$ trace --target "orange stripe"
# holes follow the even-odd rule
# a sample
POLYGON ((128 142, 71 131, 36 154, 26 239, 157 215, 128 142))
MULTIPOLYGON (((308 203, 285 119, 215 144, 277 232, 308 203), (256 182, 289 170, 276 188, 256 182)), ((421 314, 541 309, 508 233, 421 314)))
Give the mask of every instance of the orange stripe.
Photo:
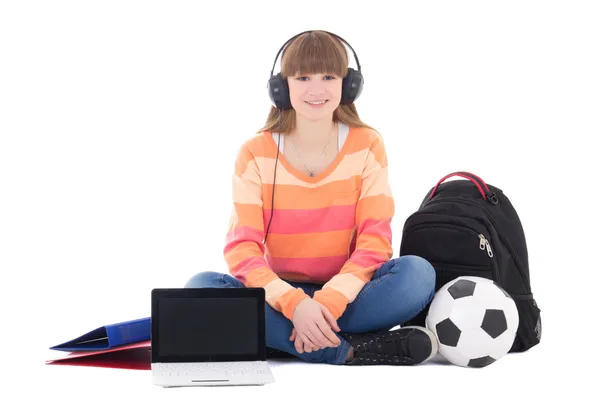
POLYGON ((388 166, 388 162, 386 154, 386 151, 383 142, 379 139, 372 144, 370 149, 371 153, 375 160, 379 165, 380 167, 384 168, 388 166))
POLYGON ((248 274, 246 275, 246 279, 248 283, 247 286, 250 287, 260 287, 264 288, 268 284, 274 280, 279 279, 277 275, 271 270, 267 267, 258 268, 253 270, 248 274))
POLYGON ((368 219, 373 219, 382 220, 390 218, 393 216, 395 209, 394 199, 386 195, 385 194, 363 198, 358 201, 357 208, 357 212, 356 216, 358 221, 362 221, 368 219))
POLYGON ((391 218, 388 218, 384 220, 374 220, 372 219, 362 220, 359 225, 357 230, 360 235, 364 234, 368 234, 374 236, 378 236, 382 238, 387 240, 387 242, 391 244, 392 238, 391 222, 391 218))
POLYGON ((237 245, 229 250, 225 252, 224 256, 231 270, 235 270, 239 264, 249 258, 254 257, 259 257, 263 256, 257 243, 252 241, 242 241, 237 245))
POLYGON ((391 249, 391 245, 389 241, 385 237, 362 233, 357 238, 356 247, 361 249, 370 251, 372 252, 386 254, 391 249))
POLYGON ((349 139, 352 134, 352 141, 348 142, 348 152, 351 153, 359 151, 366 148, 369 148, 373 142, 381 139, 378 133, 370 129, 364 128, 351 127, 348 136, 349 139))
POLYGON ((242 176, 247 169, 249 164, 254 161, 254 157, 255 157, 249 149, 249 148, 245 146, 241 148, 236 156, 234 167, 234 174, 238 176, 242 176))
POLYGON ((366 268, 355 263, 350 260, 345 264, 341 273, 350 273, 363 281, 363 282, 368 283, 371 279, 376 270, 383 264, 383 262, 366 268))
POLYGON ((292 320, 294 311, 297 306, 299 302, 308 297, 309 297, 302 289, 298 288, 294 288, 284 294, 278 298, 277 302, 277 308, 280 309, 283 315, 290 320, 292 320))
MULTIPOLYGON (((360 176, 353 176, 347 180, 330 182, 318 187, 307 187, 292 185, 282 185, 278 173, 277 180, 277 186, 275 189, 275 207, 281 209, 304 209, 321 208, 337 204, 341 204, 356 203, 360 194, 360 176)), ((262 194, 265 209, 271 209, 272 187, 272 177, 268 183, 262 185, 262 194)))
POLYGON ((245 286, 252 285, 252 282, 247 282, 247 276, 256 270, 261 270, 265 268, 265 263, 264 258, 256 256, 252 256, 245 259, 234 267, 233 269, 230 265, 230 271, 231 275, 242 282, 245 286))
POLYGON ((350 242, 354 229, 348 229, 346 230, 319 233, 299 234, 273 234, 269 233, 268 244, 271 257, 298 258, 303 257, 312 258, 344 255, 348 254, 350 242))

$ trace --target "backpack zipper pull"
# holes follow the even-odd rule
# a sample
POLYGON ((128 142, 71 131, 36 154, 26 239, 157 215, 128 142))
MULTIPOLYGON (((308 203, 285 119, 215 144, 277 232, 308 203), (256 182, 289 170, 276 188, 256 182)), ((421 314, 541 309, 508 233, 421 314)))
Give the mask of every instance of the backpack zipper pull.
POLYGON ((486 245, 488 254, 491 259, 493 257, 493 253, 492 252, 491 247, 488 241, 486 239, 486 245))
POLYGON ((481 250, 487 250, 488 255, 491 259, 493 257, 493 253, 492 252, 491 247, 488 240, 487 240, 483 234, 479 234, 480 241, 480 245, 479 246, 481 250))

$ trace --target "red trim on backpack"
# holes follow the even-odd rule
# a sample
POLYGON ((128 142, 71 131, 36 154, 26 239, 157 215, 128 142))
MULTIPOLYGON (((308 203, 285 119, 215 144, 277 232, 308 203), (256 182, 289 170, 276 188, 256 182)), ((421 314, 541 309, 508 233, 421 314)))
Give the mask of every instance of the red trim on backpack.
POLYGON ((469 180, 475 185, 485 201, 486 199, 485 193, 481 185, 479 182, 481 182, 485 188, 486 193, 490 191, 485 181, 476 175, 469 172, 459 171, 460 172, 455 172, 447 175, 440 179, 433 189, 429 198, 433 197, 439 185, 444 181, 449 178, 453 176, 459 176, 469 180), (476 179, 472 178, 475 177, 476 179))
POLYGON ((477 178, 481 182, 482 182, 486 192, 490 192, 490 191, 486 183, 483 179, 476 175, 470 172, 465 172, 477 178))

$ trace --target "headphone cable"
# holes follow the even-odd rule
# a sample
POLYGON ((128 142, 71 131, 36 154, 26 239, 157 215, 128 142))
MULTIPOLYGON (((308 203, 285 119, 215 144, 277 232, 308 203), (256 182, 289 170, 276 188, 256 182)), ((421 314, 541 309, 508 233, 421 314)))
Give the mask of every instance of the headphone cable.
POLYGON ((269 221, 263 242, 264 245, 266 242, 271 223, 273 217, 274 203, 275 184, 276 178, 276 173, 280 149, 281 129, 281 117, 283 111, 279 110, 279 126, 278 133, 277 152, 274 170, 274 174, 272 192, 271 208, 271 212, 269 221))

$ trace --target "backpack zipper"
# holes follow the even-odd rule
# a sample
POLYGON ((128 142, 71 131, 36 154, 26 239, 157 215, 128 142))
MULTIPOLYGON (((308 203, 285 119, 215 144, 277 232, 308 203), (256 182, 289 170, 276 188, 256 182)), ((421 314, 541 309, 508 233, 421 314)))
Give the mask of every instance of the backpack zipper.
POLYGON ((491 214, 486 208, 479 204, 473 201, 465 199, 460 198, 454 198, 450 199, 446 198, 444 199, 438 199, 429 201, 426 205, 439 203, 444 202, 457 202, 465 204, 470 204, 474 205, 478 207, 488 216, 491 223, 498 233, 503 243, 507 248, 516 265, 519 272, 526 286, 529 293, 531 293, 530 285, 528 281, 525 276, 520 264, 517 262, 518 258, 510 245, 503 237, 500 233, 499 229, 495 222, 495 220, 491 214))
POLYGON ((487 252, 488 256, 491 260, 492 264, 492 273, 495 281, 501 284, 503 283, 499 282, 500 276, 496 259, 493 255, 492 247, 487 238, 482 234, 471 228, 465 227, 460 225, 444 223, 434 222, 421 222, 415 227, 409 229, 403 234, 406 236, 414 231, 422 229, 423 225, 429 225, 440 226, 445 227, 451 229, 456 229, 460 230, 467 231, 476 235, 479 239, 479 249, 487 252))
POLYGON ((493 257, 493 253, 491 249, 491 246, 489 242, 485 237, 483 234, 479 234, 480 240, 480 249, 483 250, 487 250, 488 255, 491 259, 493 257))

